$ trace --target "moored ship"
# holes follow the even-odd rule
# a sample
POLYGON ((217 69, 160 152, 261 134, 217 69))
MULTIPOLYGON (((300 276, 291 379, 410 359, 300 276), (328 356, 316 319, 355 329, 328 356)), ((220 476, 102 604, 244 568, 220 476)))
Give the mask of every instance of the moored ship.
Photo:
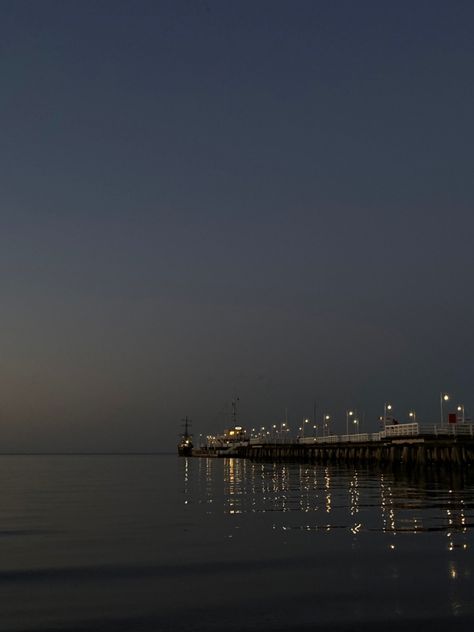
POLYGON ((194 456, 214 456, 218 457, 235 456, 238 454, 238 448, 249 445, 249 438, 246 433, 245 429, 240 426, 234 426, 225 430, 223 434, 217 435, 211 435, 207 437, 206 445, 201 447, 200 451, 194 450, 193 453, 194 456))
POLYGON ((235 397, 232 401, 232 409, 231 418, 232 426, 224 431, 222 434, 212 435, 208 435, 205 443, 200 442, 199 448, 193 448, 191 452, 192 456, 201 457, 226 457, 237 456, 240 448, 249 445, 250 439, 246 431, 242 426, 238 425, 237 418, 237 403, 240 399, 235 397))
POLYGON ((183 421, 184 425, 184 430, 179 443, 177 447, 179 456, 192 456, 193 452, 193 443, 192 436, 189 432, 189 427, 191 422, 186 415, 183 421))

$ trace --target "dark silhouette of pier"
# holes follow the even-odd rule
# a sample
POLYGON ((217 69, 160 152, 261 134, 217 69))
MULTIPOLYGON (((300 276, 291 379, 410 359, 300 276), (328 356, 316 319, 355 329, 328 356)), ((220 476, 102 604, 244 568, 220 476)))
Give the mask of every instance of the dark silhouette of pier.
POLYGON ((299 443, 266 443, 241 446, 237 449, 237 456, 258 461, 286 461, 311 462, 324 464, 339 463, 390 465, 425 466, 437 464, 459 466, 474 463, 474 439, 470 437, 428 437, 418 436, 411 438, 400 438, 381 441, 351 442, 303 444, 299 443))

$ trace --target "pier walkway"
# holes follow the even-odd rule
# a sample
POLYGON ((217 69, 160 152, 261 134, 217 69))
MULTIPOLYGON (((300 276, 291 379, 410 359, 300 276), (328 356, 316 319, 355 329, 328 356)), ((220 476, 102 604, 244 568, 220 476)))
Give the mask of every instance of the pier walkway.
POLYGON ((474 424, 457 424, 440 426, 434 425, 421 425, 414 423, 389 426, 379 433, 365 433, 349 435, 331 435, 323 437, 301 437, 294 442, 282 443, 252 439, 248 445, 238 447, 237 456, 254 460, 277 461, 296 461, 326 463, 335 462, 416 465, 422 466, 432 464, 460 465, 474 463, 474 424))

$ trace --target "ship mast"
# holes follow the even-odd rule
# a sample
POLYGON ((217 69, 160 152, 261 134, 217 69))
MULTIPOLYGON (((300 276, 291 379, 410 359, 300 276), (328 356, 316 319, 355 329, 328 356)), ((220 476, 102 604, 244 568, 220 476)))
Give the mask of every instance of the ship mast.
POLYGON ((189 426, 191 423, 191 421, 186 415, 185 419, 180 420, 184 423, 184 429, 183 438, 186 439, 190 438, 189 430, 189 426))
POLYGON ((239 397, 234 397, 232 400, 232 418, 231 416, 232 426, 235 428, 237 424, 237 402, 239 401, 239 397))

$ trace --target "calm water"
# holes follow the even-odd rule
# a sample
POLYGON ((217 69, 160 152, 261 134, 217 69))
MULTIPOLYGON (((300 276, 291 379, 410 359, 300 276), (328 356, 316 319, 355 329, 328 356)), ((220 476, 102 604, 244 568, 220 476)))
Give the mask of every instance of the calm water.
POLYGON ((174 456, 0 456, 1 501, 0 509, 0 630, 138 631, 143 630, 381 630, 428 630, 469 630, 474 622, 473 557, 474 477, 470 475, 434 474, 416 478, 364 469, 345 469, 303 465, 259 464, 236 460, 181 459, 174 456))

